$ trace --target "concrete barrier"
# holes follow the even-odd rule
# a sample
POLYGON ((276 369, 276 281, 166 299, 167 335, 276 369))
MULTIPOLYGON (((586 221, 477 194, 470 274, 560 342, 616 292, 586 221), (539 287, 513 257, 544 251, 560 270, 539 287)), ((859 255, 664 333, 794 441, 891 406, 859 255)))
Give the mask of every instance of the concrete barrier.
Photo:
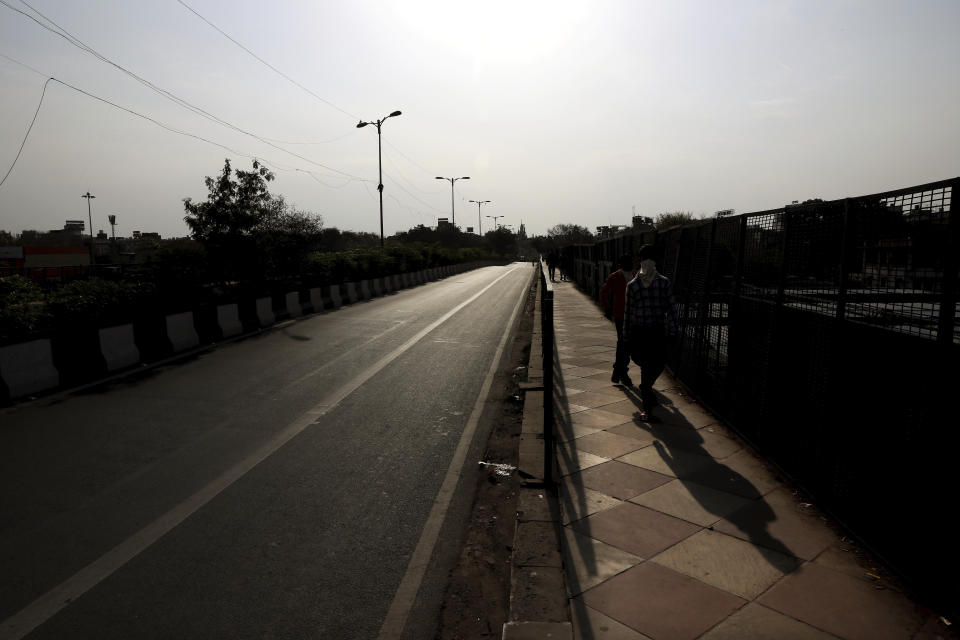
POLYGON ((314 313, 322 312, 325 308, 323 295, 321 286, 309 289, 310 302, 314 313))
POLYGON ((292 292, 288 292, 285 297, 286 309, 289 317, 294 318, 303 315, 303 311, 299 299, 299 292, 296 291, 292 292))
POLYGON ((239 315, 239 308, 237 303, 231 304, 217 305, 217 319, 221 332, 223 338, 241 334, 244 330, 239 315))
POLYGON ((167 338, 174 352, 178 352, 196 347, 200 344, 199 337, 196 331, 194 323, 194 317, 192 312, 185 312, 166 316, 166 330, 167 338))
POLYGON ((0 348, 0 377, 6 385, 11 399, 55 388, 60 384, 60 376, 53 363, 51 342, 48 338, 0 348))
POLYGON ((260 328, 272 325, 276 320, 272 306, 272 297, 266 297, 260 298, 255 301, 256 307, 256 313, 260 328))
POLYGON ((346 302, 351 304, 357 302, 358 298, 356 283, 352 282, 344 283, 345 291, 345 298, 346 302))
POLYGON ((117 326, 99 329, 99 342, 102 355, 108 371, 113 371, 134 365, 140 362, 140 352, 135 343, 134 329, 131 323, 117 326))
POLYGON ((376 278, 371 281, 371 292, 373 297, 380 297, 384 294, 383 279, 379 278, 376 278))
POLYGON ((366 280, 361 280, 359 288, 360 300, 368 300, 372 298, 370 286, 370 281, 366 280))
POLYGON ((343 303, 342 301, 341 294, 340 285, 331 285, 329 288, 329 292, 331 303, 332 309, 340 309, 343 303))

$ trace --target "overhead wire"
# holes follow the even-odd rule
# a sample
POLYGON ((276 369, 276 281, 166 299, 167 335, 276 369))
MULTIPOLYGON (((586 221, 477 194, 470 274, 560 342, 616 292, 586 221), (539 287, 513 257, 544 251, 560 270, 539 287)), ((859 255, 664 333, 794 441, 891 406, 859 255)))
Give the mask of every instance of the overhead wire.
MULTIPOLYGON (((49 83, 54 82, 134 116, 145 120, 171 133, 194 139, 222 149, 237 156, 259 160, 264 164, 278 170, 304 173, 308 175, 320 184, 329 188, 341 188, 354 181, 365 183, 370 181, 362 178, 354 177, 347 178, 343 185, 337 186, 323 182, 313 171, 287 165, 264 158, 262 156, 246 153, 196 134, 180 130, 154 118, 131 109, 94 94, 50 75, 45 82, 40 102, 14 161, 0 185, 5 181, 12 171, 20 156, 39 113, 49 83)), ((40 75, 46 75, 24 63, 0 52, 0 57, 25 67, 40 75)), ((323 177, 345 179, 341 176, 331 176, 323 177)))
POLYGON ((233 43, 261 63, 308 94, 330 107, 356 120, 362 119, 346 111, 330 101, 318 95, 266 61, 220 28, 198 12, 182 0, 177 0, 180 4, 208 25, 233 43))
POLYGON ((52 78, 48 78, 44 84, 40 99, 33 117, 29 125, 16 155, 10 167, 2 179, 0 179, 0 188, 2 186, 13 170, 17 163, 36 120, 43 102, 47 87, 52 78))
POLYGON ((24 0, 19 1, 56 28, 52 28, 35 17, 13 6, 6 0, 0 0, 0 3, 9 9, 26 17, 45 29, 61 37, 71 44, 95 57, 103 62, 112 66, 165 98, 198 115, 237 132, 253 138, 270 147, 288 154, 299 159, 327 170, 357 179, 363 179, 349 173, 330 167, 278 146, 267 139, 254 133, 245 130, 217 116, 162 88, 101 54, 65 29, 24 0))

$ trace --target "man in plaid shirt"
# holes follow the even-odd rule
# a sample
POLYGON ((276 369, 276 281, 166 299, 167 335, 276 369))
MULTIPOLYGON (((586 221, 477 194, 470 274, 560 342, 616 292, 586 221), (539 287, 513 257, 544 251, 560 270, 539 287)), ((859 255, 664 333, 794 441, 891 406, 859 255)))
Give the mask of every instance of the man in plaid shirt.
POLYGON ((640 418, 646 420, 657 402, 652 390, 653 385, 665 367, 667 340, 672 341, 676 337, 678 325, 672 288, 669 279, 656 271, 655 249, 652 245, 644 245, 639 252, 640 270, 637 276, 627 285, 623 331, 624 338, 629 341, 631 358, 641 369, 640 393, 644 408, 640 418))

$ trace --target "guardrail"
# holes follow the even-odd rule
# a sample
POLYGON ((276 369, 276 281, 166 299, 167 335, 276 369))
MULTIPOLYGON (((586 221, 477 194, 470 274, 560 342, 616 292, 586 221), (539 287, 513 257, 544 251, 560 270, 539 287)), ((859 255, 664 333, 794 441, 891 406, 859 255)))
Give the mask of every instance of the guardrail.
POLYGON ((549 487, 553 487, 554 445, 554 402, 555 398, 554 381, 555 345, 554 322, 554 292, 546 264, 541 258, 540 263, 540 288, 541 326, 543 373, 543 392, 544 482, 549 487))

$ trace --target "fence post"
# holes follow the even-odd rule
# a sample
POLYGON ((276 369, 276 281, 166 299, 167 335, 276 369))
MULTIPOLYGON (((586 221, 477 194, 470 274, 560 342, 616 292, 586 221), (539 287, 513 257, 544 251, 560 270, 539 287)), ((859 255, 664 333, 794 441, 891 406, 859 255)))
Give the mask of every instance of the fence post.
POLYGON ((782 309, 785 298, 785 288, 788 271, 788 257, 789 247, 788 243, 790 230, 789 226, 790 212, 785 206, 783 210, 781 254, 781 266, 778 283, 776 299, 776 310, 782 309))
POLYGON ((957 205, 957 193, 960 186, 960 179, 955 179, 951 185, 951 199, 948 226, 947 249, 945 258, 937 338, 938 343, 942 345, 952 345, 955 330, 954 326, 957 300, 957 272, 959 267, 957 253, 960 252, 960 222, 956 211, 957 205))
POLYGON ((845 198, 843 216, 842 222, 843 226, 841 240, 840 269, 837 298, 836 315, 836 320, 844 320, 846 310, 850 253, 849 246, 852 242, 853 234, 852 230, 853 218, 850 211, 849 198, 845 198))

